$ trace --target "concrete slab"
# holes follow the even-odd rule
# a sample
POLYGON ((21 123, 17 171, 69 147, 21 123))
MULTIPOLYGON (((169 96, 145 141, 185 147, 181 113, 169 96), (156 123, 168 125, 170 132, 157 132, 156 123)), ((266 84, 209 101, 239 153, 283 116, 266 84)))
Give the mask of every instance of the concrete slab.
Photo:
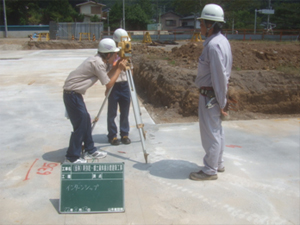
MULTIPOLYGON (((299 150, 300 118, 271 120, 239 121, 223 122, 226 135, 226 147, 224 156, 226 169, 225 173, 220 173, 217 181, 197 182, 188 179, 189 172, 200 170, 204 153, 201 143, 198 123, 180 124, 155 124, 142 105, 142 117, 147 133, 146 143, 149 163, 145 163, 138 131, 135 127, 133 112, 130 113, 131 134, 132 145, 111 146, 107 143, 106 132, 106 111, 105 108, 93 132, 93 137, 98 148, 108 152, 108 156, 100 162, 125 162, 125 213, 88 214, 59 214, 60 182, 60 166, 68 146, 71 124, 64 116, 64 107, 62 99, 62 89, 63 83, 69 72, 75 68, 87 57, 95 53, 94 49, 79 50, 5 51, 0 51, 0 124, 1 150, 0 161, 0 224, 299 224, 299 215, 300 207, 299 150), (42 173, 48 165, 52 168, 46 176, 42 173)), ((96 115, 104 98, 104 87, 98 83, 86 93, 85 102, 92 118, 96 115)))

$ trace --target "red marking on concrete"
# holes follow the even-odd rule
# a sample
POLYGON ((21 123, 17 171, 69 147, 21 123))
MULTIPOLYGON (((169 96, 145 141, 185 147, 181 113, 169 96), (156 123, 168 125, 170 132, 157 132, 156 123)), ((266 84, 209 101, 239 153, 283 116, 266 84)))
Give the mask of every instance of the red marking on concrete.
POLYGON ((126 152, 122 151, 117 151, 120 153, 126 154, 126 152))
POLYGON ((235 145, 226 145, 226 147, 235 148, 243 148, 241 146, 235 145))
POLYGON ((23 181, 29 180, 29 174, 33 166, 36 162, 38 159, 36 159, 33 163, 29 169, 25 178, 23 181))
POLYGON ((38 169, 38 170, 37 174, 42 175, 47 175, 51 174, 52 171, 54 167, 55 167, 59 164, 55 163, 44 163, 42 167, 38 169), (51 171, 46 171, 49 170, 51 171))

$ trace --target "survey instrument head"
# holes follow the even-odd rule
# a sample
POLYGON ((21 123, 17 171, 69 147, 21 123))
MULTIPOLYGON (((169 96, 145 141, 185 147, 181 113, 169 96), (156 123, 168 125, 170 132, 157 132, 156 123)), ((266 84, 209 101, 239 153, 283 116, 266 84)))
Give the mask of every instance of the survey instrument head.
POLYGON ((119 53, 118 53, 121 58, 126 59, 131 58, 132 56, 132 51, 130 39, 128 36, 121 36, 120 38, 120 42, 118 42, 118 46, 120 50, 119 53))

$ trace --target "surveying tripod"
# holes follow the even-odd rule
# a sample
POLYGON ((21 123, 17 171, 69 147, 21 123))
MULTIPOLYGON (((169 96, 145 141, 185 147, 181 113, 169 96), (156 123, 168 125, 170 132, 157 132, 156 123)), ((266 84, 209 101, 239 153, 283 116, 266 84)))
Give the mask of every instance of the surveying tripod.
MULTIPOLYGON (((146 135, 144 129, 144 125, 142 121, 140 107, 136 93, 134 82, 131 71, 131 64, 129 61, 126 67, 126 74, 127 80, 130 90, 132 104, 135 118, 136 125, 139 131, 139 133, 141 140, 144 156, 146 164, 147 162, 147 158, 149 154, 147 152, 145 147, 145 143, 146 135)), ((104 107, 113 87, 112 87, 107 94, 103 102, 97 115, 93 121, 92 123, 91 132, 92 132, 95 126, 104 107)))

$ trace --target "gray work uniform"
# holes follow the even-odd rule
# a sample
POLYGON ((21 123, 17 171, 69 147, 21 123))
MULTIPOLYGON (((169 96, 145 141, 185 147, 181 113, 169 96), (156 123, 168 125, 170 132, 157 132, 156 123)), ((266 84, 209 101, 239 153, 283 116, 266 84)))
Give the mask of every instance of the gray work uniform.
POLYGON ((202 145, 206 153, 203 160, 204 164, 204 168, 202 170, 205 174, 212 175, 216 174, 218 169, 224 168, 223 162, 224 140, 224 133, 221 122, 222 122, 220 109, 225 107, 228 81, 229 80, 232 66, 232 56, 230 44, 225 36, 219 32, 207 38, 203 44, 204 48, 198 62, 198 73, 195 82, 198 88, 205 87, 212 87, 214 90, 217 104, 209 109, 205 107, 210 98, 200 95, 199 98, 198 114, 202 145))

